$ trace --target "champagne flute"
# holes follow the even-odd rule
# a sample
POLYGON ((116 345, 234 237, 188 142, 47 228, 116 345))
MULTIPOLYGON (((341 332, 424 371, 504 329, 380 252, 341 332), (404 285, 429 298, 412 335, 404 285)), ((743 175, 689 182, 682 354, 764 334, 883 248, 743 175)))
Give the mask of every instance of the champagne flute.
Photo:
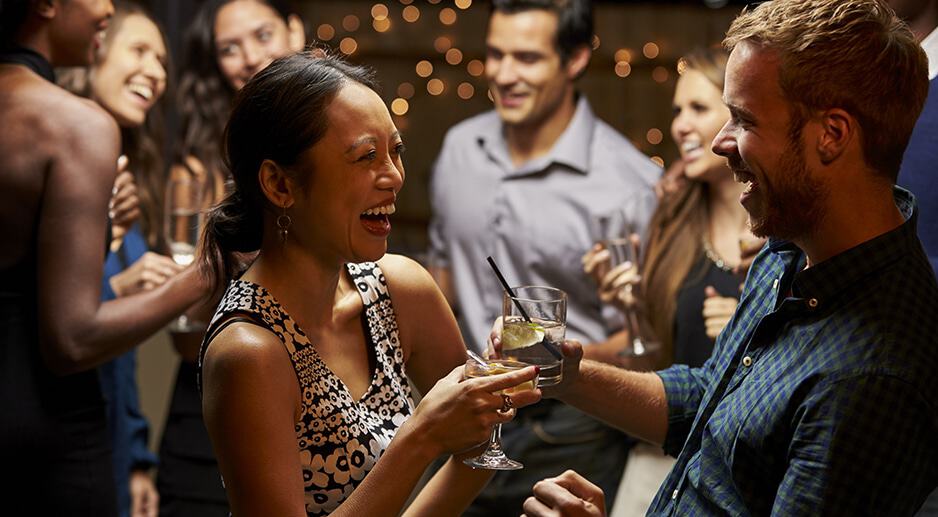
MULTIPOLYGON (((201 226, 202 188, 202 183, 194 177, 173 177, 167 182, 165 200, 164 223, 164 233, 168 243, 171 256, 176 263, 185 266, 189 265, 194 261, 201 226)), ((184 313, 170 324, 169 330, 173 332, 189 332, 197 330, 202 326, 192 320, 184 313)))
MULTIPOLYGON (((609 253, 609 261, 605 271, 609 271, 621 264, 629 262, 638 274, 641 266, 640 237, 624 210, 617 210, 594 217, 593 227, 595 240, 609 253)), ((624 309, 625 326, 629 334, 631 341, 626 348, 619 352, 620 357, 640 357, 648 355, 658 350, 660 343, 645 332, 646 328, 641 321, 641 316, 632 304, 627 303, 624 309)), ((631 292, 632 286, 626 284, 627 295, 631 292)))
MULTIPOLYGON (((463 460, 465 464, 474 468, 493 470, 517 470, 523 468, 523 464, 507 457, 501 446, 501 422, 494 426, 485 451, 478 456, 463 460)), ((522 369, 531 365, 522 362, 502 359, 482 359, 476 356, 467 361, 465 367, 465 377, 474 378, 500 374, 522 369)), ((503 396, 526 390, 532 390, 537 384, 537 378, 501 391, 503 396)))

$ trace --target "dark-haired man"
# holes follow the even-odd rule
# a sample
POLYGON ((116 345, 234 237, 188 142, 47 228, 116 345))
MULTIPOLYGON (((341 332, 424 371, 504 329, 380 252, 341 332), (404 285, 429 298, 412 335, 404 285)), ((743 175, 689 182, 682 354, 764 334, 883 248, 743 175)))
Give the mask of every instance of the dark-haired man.
MULTIPOLYGON (((568 294, 567 336, 592 344, 586 352, 598 357, 623 342, 619 324, 610 308, 605 316, 594 286, 582 270, 580 258, 593 245, 589 229, 592 216, 622 209, 638 230, 645 226, 656 201, 652 188, 661 171, 617 132, 594 115, 585 97, 576 92, 575 81, 585 73, 592 53, 593 23, 590 2, 582 0, 495 0, 486 35, 486 72, 496 109, 464 121, 449 131, 434 169, 432 184, 431 262, 443 290, 456 309, 467 346, 482 352, 493 320, 501 314, 502 289, 485 260, 490 254, 512 284, 546 285, 562 289, 568 294)), ((533 481, 576 465, 612 492, 620 479, 630 442, 622 434, 562 404, 549 403, 521 412, 515 422, 504 427, 503 442, 508 455, 524 463, 524 470, 497 474, 466 515, 517 515, 533 481)))

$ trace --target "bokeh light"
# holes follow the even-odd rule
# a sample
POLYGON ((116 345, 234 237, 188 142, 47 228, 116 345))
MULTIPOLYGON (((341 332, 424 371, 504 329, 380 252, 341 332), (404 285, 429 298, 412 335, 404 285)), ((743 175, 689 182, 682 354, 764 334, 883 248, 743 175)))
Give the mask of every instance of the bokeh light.
POLYGON ((401 4, 405 5, 409 5, 413 3, 413 0, 399 0, 401 4))
POLYGON ((404 82, 399 85, 397 89, 397 95, 402 98, 407 99, 412 98, 415 93, 415 89, 412 83, 408 82, 404 82))
POLYGON ((418 76, 425 78, 429 76, 433 73, 433 65, 427 60, 421 60, 416 64, 415 70, 418 76))
POLYGON ((358 17, 350 14, 344 17, 342 21, 342 26, 346 31, 353 32, 357 30, 360 26, 360 21, 358 17))
POLYGON ((420 15, 420 11, 418 7, 412 5, 408 5, 403 9, 402 14, 402 18, 406 21, 410 23, 414 23, 419 19, 420 15))
POLYGON ((652 162, 656 163, 659 167, 664 167, 664 161, 662 157, 658 156, 653 156, 650 158, 652 162))
POLYGON ((372 17, 376 20, 386 19, 388 17, 389 11, 387 6, 379 3, 372 6, 371 13, 372 17))
POLYGON ((647 42, 643 47, 643 54, 646 58, 650 59, 654 59, 660 54, 660 50, 657 44, 653 42, 647 42))
POLYGON ((462 99, 467 100, 473 97, 475 90, 474 86, 467 82, 463 82, 458 85, 457 90, 457 95, 462 99))
POLYGON ((484 72, 484 65, 482 61, 477 59, 473 59, 467 63, 467 71, 471 76, 476 77, 481 76, 484 72))
POLYGON ((444 53, 451 48, 453 43, 451 39, 445 36, 438 36, 434 41, 434 48, 438 53, 444 53))
POLYGON ((455 11, 451 8, 447 8, 440 9, 439 18, 440 22, 446 25, 453 25, 457 20, 457 15, 455 11))
POLYGON ((436 96, 442 94, 445 88, 443 81, 437 78, 435 78, 428 81, 427 86, 427 91, 432 95, 436 96))
POLYGON ((592 39, 592 47, 594 51, 599 49, 601 45, 601 41, 598 35, 594 35, 592 39))
POLYGON ((402 116, 406 114, 409 109, 409 105, 408 101, 402 98, 395 98, 391 104, 391 110, 395 115, 402 116))
POLYGON ((433 4, 439 4, 441 0, 428 0, 428 3, 433 4))
POLYGON ((646 139, 649 143, 653 145, 657 145, 661 143, 663 139, 663 135, 662 131, 657 128, 652 128, 647 131, 646 135, 646 139))
POLYGON ((472 0, 455 0, 455 5, 460 9, 464 10, 469 8, 472 4, 472 0))
POLYGON ((357 41, 351 37, 347 37, 342 39, 339 45, 339 48, 341 52, 347 55, 351 55, 357 50, 358 46, 357 41))
POLYGON ((662 66, 658 66, 653 69, 652 74, 652 79, 658 83, 663 83, 667 81, 670 74, 667 68, 662 66))
POLYGON ((461 63, 463 58, 463 52, 456 48, 451 48, 446 52, 445 57, 446 61, 451 65, 457 65, 461 63))
POLYGON ((631 67, 630 63, 624 61, 616 62, 615 68, 615 72, 617 76, 624 78, 629 76, 631 72, 631 67))
POLYGON ((378 19, 373 20, 372 24, 375 31, 382 33, 387 32, 391 27, 391 20, 388 18, 384 18, 378 19))
POLYGON ((490 100, 488 101, 494 102, 494 98, 492 93, 491 90, 488 90, 487 93, 487 98, 490 100))
POLYGON ((678 74, 681 75, 686 71, 688 65, 686 59, 682 57, 677 62, 676 69, 678 74))
POLYGON ((632 59, 632 54, 630 50, 623 48, 616 51, 614 55, 614 60, 617 62, 630 62, 632 59))
POLYGON ((317 38, 322 41, 328 41, 332 39, 335 35, 335 30, 333 26, 329 24, 321 24, 317 29, 317 38))

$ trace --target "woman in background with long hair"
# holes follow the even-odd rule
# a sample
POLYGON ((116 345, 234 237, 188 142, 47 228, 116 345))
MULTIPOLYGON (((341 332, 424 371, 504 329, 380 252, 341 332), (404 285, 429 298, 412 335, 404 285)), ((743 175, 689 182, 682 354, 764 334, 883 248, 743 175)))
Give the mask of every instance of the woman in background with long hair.
MULTIPOLYGON (((654 338, 662 344, 656 367, 663 368, 674 363, 700 367, 711 355, 716 337, 735 310, 744 271, 740 271, 746 251, 741 246, 755 241, 748 229, 748 216, 738 200, 745 186, 735 181, 726 159, 711 152, 711 142, 729 118, 729 111, 722 101, 724 71, 728 55, 721 49, 696 49, 679 61, 680 76, 674 93, 671 135, 679 148, 685 181, 661 198, 649 224, 647 243, 640 275, 635 264, 622 264, 611 270, 603 267, 610 254, 599 246, 584 256, 585 268, 597 281, 601 298, 624 309, 628 306, 640 312, 654 338)), ((657 448, 639 443, 631 452, 613 516, 643 515, 673 461, 657 448)))
MULTIPOLYGON (((222 134, 229 117, 233 96, 255 74, 276 58, 301 50, 305 44, 305 33, 302 21, 282 0, 209 0, 202 5, 185 33, 178 91, 178 107, 181 125, 170 174, 174 177, 196 178, 204 187, 206 208, 220 201, 225 196, 229 175, 221 157, 222 134)), ((211 516, 228 517, 228 507, 217 464, 203 421, 196 379, 198 351, 203 332, 173 333, 173 343, 181 359, 159 452, 160 463, 158 486, 161 495, 160 514, 166 516, 211 516)), ((211 306, 191 319, 206 321, 215 307, 211 306)))

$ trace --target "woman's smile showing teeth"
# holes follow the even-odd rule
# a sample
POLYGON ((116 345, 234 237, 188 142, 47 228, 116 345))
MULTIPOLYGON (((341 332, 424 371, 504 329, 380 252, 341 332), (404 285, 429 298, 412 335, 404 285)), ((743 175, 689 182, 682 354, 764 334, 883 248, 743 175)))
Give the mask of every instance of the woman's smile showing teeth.
POLYGON ((377 236, 385 237, 390 233, 391 227, 388 216, 396 212, 395 204, 391 203, 365 210, 360 216, 363 227, 369 232, 377 236))

